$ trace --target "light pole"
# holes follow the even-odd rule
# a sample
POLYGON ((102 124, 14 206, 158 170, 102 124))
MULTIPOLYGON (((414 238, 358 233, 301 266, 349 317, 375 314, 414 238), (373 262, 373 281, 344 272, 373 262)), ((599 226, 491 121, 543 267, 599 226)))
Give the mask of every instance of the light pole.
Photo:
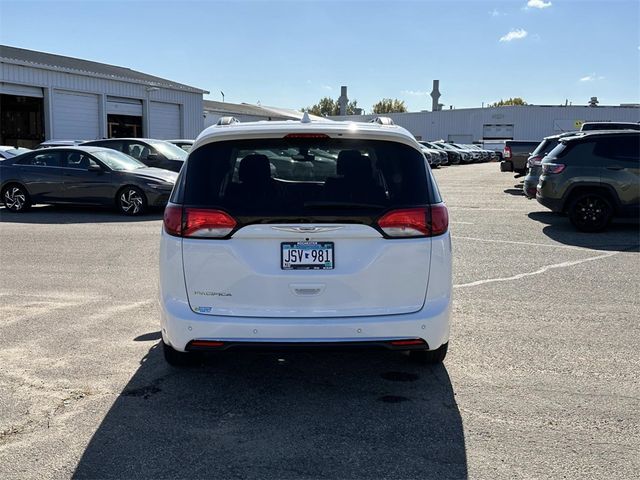
POLYGON ((151 123, 150 114, 150 93, 160 90, 158 87, 153 86, 149 86, 145 88, 146 93, 146 97, 144 113, 144 124, 145 126, 143 135, 146 137, 151 137, 151 131, 150 127, 151 123))

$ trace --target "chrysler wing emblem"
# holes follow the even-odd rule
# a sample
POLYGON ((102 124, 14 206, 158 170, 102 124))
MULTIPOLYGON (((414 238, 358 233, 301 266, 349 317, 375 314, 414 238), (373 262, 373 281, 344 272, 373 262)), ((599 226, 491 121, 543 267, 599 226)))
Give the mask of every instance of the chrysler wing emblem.
POLYGON ((338 230, 344 228, 341 226, 280 226, 272 226, 271 228, 275 230, 282 231, 298 233, 317 233, 333 231, 338 230))

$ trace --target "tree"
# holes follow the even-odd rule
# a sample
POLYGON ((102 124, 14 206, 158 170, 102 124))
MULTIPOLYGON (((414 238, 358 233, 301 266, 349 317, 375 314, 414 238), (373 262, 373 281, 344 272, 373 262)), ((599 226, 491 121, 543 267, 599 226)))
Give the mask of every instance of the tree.
POLYGON ((494 103, 489 105, 489 107, 513 106, 518 106, 527 105, 527 101, 526 103, 522 98, 518 97, 513 97, 515 98, 510 98, 506 100, 501 99, 500 101, 494 103))
MULTIPOLYGON (((301 108, 301 111, 310 113, 311 114, 319 116, 333 116, 340 115, 340 108, 337 100, 334 100, 329 97, 322 97, 318 103, 312 106, 301 108)), ((348 115, 354 115, 358 113, 357 100, 353 100, 347 104, 346 113, 348 115)))
POLYGON ((402 113, 407 111, 404 101, 396 99, 384 98, 382 100, 372 106, 372 112, 377 114, 392 113, 402 113))

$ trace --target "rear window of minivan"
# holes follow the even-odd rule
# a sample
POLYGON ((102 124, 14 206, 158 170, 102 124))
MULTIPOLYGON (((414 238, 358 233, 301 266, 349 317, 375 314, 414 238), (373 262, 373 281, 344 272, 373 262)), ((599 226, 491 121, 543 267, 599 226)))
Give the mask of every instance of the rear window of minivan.
POLYGON ((418 206, 440 201, 435 187, 430 188, 432 181, 422 152, 398 142, 323 138, 319 139, 296 138, 292 139, 276 139, 221 141, 207 144, 191 152, 187 163, 186 176, 181 194, 184 205, 219 208, 240 216, 272 217, 322 215, 342 216, 352 214, 354 210, 363 210, 368 214, 402 206, 418 206))

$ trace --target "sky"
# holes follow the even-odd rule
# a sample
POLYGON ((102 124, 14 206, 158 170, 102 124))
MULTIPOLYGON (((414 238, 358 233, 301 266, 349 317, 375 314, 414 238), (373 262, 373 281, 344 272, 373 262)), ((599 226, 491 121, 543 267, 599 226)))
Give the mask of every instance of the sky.
POLYGON ((255 1, 52 0, 48 1, 0 0, 0 43, 126 67, 210 91, 204 98, 221 101, 223 91, 227 102, 298 108, 312 105, 325 95, 337 99, 342 85, 348 86, 348 96, 367 112, 381 98, 397 98, 404 101, 410 111, 431 110, 432 79, 439 79, 444 108, 480 107, 504 98, 519 97, 532 104, 585 104, 595 95, 603 106, 640 102, 640 0, 557 0, 341 1, 255 1))

